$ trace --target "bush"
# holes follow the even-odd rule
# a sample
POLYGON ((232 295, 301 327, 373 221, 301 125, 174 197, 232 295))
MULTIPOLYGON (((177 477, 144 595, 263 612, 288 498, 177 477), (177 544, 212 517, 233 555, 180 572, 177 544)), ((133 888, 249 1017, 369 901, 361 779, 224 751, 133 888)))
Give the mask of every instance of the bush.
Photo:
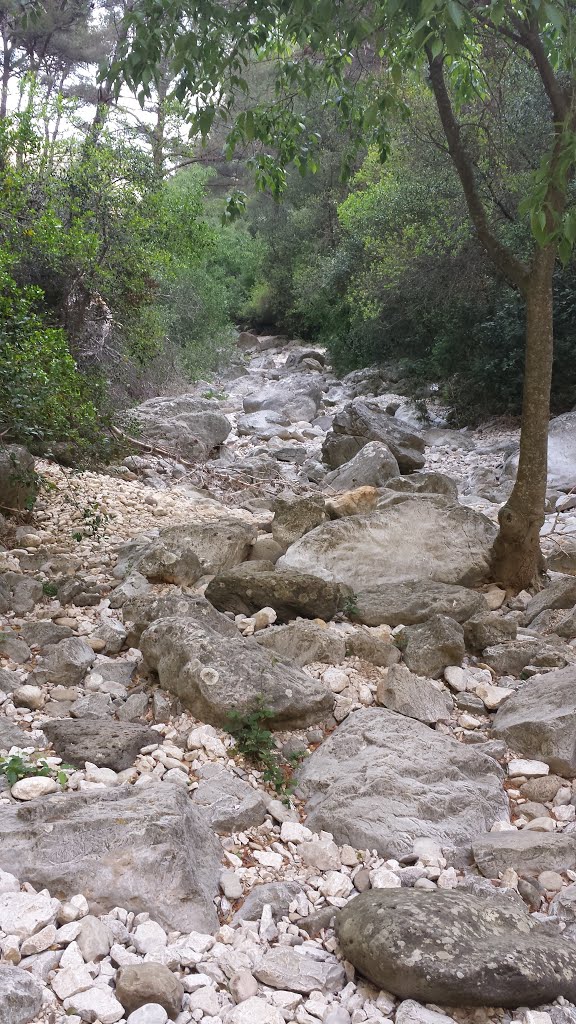
POLYGON ((19 287, 11 275, 11 259, 0 249, 0 432, 7 441, 23 444, 35 454, 50 454, 60 446, 68 450, 71 456, 82 460, 105 459, 110 455, 111 442, 103 432, 104 425, 96 404, 102 397, 102 389, 79 372, 68 348, 66 336, 61 329, 47 324, 41 312, 42 292, 35 286, 19 287))

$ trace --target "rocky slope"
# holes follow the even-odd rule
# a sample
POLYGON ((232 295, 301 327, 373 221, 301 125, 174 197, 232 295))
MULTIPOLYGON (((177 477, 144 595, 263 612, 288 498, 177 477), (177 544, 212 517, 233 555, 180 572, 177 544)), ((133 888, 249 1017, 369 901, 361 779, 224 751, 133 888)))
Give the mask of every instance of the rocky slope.
POLYGON ((75 474, 50 464, 36 466, 48 483, 29 522, 5 527, 0 562, 0 784, 0 1021, 4 1024, 317 1024, 570 1023, 576 1020, 576 524, 571 489, 576 483, 576 414, 553 426, 549 513, 543 533, 553 571, 545 591, 512 597, 483 582, 498 509, 510 486, 517 436, 513 430, 451 431, 438 422, 426 428, 379 370, 357 372, 338 382, 324 365, 324 353, 245 335, 238 339, 248 358, 216 386, 199 385, 191 395, 152 400, 138 410, 139 450, 107 474, 75 474), (259 709, 258 724, 274 728, 273 754, 266 767, 243 757, 229 730, 259 709))

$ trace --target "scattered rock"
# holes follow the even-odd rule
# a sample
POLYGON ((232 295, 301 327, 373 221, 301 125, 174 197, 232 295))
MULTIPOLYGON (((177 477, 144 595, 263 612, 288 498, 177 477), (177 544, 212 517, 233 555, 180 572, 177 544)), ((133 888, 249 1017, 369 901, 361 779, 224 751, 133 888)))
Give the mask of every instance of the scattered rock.
POLYGON ((347 652, 347 640, 333 630, 306 619, 296 619, 286 625, 274 626, 259 633, 256 638, 260 645, 275 652, 300 667, 313 662, 322 662, 330 664, 336 664, 344 660, 347 652))
POLYGON ((274 988, 307 994, 315 990, 335 992, 344 987, 345 975, 341 964, 334 958, 318 960, 300 953, 296 950, 285 946, 278 946, 267 951, 254 968, 254 975, 260 982, 274 988))
POLYGON ((326 520, 325 502, 321 495, 311 495, 305 497, 292 499, 276 498, 273 505, 274 517, 272 524, 272 536, 275 542, 285 551, 289 545, 326 520))
POLYGON ((430 582, 423 580, 413 580, 397 583, 391 582, 376 588, 362 589, 356 596, 353 618, 371 626, 387 624, 393 627, 400 625, 411 625, 423 623, 435 615, 445 615, 459 622, 464 622, 487 607, 483 595, 463 587, 441 583, 430 582))
POLYGON ((41 985, 33 978, 29 972, 15 966, 0 965, 0 1018, 3 1024, 29 1024, 40 1012, 43 1001, 43 991, 41 985))
POLYGON ((576 778, 576 666, 570 666, 561 670, 537 675, 527 682, 499 708, 494 720, 493 729, 496 736, 505 740, 515 750, 525 756, 542 760, 549 765, 552 772, 568 778, 576 778))
POLYGON ((184 989, 181 982, 166 966, 156 963, 145 963, 121 967, 116 976, 116 995, 127 1013, 131 1013, 146 1004, 155 1003, 163 1007, 172 1019, 181 1011, 184 989))
POLYGON ((498 878, 500 874, 510 868, 520 873, 537 874, 545 870, 576 870, 576 833, 553 834, 528 830, 517 831, 512 830, 480 836, 472 843, 474 859, 481 873, 488 878, 498 878))
POLYGON ((211 778, 202 781, 193 794, 193 804, 203 815, 212 829, 219 833, 235 832, 262 824, 267 813, 265 803, 260 792, 227 771, 221 770, 211 778))
POLYGON ((353 489, 368 486, 377 488, 386 486, 387 481, 399 475, 399 465, 387 444, 377 441, 370 441, 362 447, 354 457, 326 476, 324 483, 336 491, 349 491, 353 489))
POLYGON ((465 654, 463 627, 453 619, 443 615, 434 615, 423 623, 408 627, 403 631, 399 642, 407 667, 418 675, 439 678, 447 666, 460 664, 465 654))

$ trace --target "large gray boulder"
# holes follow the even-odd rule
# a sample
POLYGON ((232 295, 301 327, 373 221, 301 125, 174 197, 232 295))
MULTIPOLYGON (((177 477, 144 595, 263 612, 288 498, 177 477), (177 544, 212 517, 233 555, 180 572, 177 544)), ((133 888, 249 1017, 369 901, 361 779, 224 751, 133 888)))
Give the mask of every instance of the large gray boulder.
POLYGON ((200 595, 183 593, 182 589, 172 586, 160 594, 154 593, 129 598, 123 605, 123 620, 130 625, 126 643, 130 647, 138 646, 142 632, 153 622, 158 619, 176 616, 182 618, 194 619, 225 635, 236 638, 238 634, 237 626, 226 616, 217 611, 212 604, 200 595))
POLYGON ((574 410, 554 418, 550 423, 548 435, 548 485, 550 489, 568 492, 576 486, 576 411, 574 410))
POLYGON ((257 534, 257 528, 242 520, 234 518, 223 518, 161 528, 155 538, 145 535, 139 535, 119 548, 114 574, 118 578, 123 578, 131 571, 136 571, 151 578, 163 579, 167 582, 187 584, 194 582, 203 575, 215 573, 239 564, 247 558, 257 534), (179 568, 190 576, 188 580, 178 573, 179 568), (175 559, 170 562, 171 552, 175 559))
POLYGON ((250 615, 265 607, 271 607, 276 611, 279 621, 288 621, 299 615, 311 618, 331 619, 343 605, 346 589, 339 584, 309 573, 287 569, 276 570, 274 565, 253 561, 220 573, 212 579, 205 591, 206 598, 220 611, 231 611, 235 614, 250 615))
POLYGON ((274 713, 269 723, 275 728, 304 726, 321 719, 332 709, 333 697, 324 685, 250 639, 226 637, 195 621, 174 617, 155 621, 142 635, 140 643, 148 668, 157 675, 161 686, 177 696, 199 721, 225 726, 231 712, 248 713, 257 701, 261 701, 274 713))
POLYGON ((308 532, 324 522, 327 518, 324 498, 320 495, 308 495, 306 496, 289 499, 281 497, 276 498, 273 504, 274 518, 272 522, 272 534, 274 541, 280 545, 284 551, 293 543, 308 532))
POLYGON ((231 424, 225 415, 219 410, 219 403, 215 400, 200 399, 192 395, 183 395, 175 397, 159 397, 150 399, 130 411, 130 419, 136 421, 142 439, 168 449, 181 457, 192 460, 205 458, 225 441, 231 430, 231 424))
POLYGON ((479 870, 486 878, 497 879, 509 867, 520 874, 538 874, 543 871, 548 870, 563 872, 576 869, 576 833, 549 833, 530 830, 496 832, 478 836, 472 843, 474 859, 479 870))
POLYGON ((321 625, 310 620, 298 618, 285 625, 271 627, 256 633, 255 638, 260 645, 288 659, 300 667, 313 662, 319 662, 334 665, 343 661, 347 654, 346 639, 333 629, 321 625))
POLYGON ((386 444, 378 441, 371 441, 366 444, 353 458, 326 476, 323 483, 336 491, 343 491, 362 486, 384 487, 390 479, 398 476, 399 472, 398 462, 386 444))
POLYGON ((459 622, 464 622, 472 616, 489 609, 485 597, 480 593, 460 586, 423 580, 411 580, 403 582, 391 582, 386 585, 363 589, 357 594, 355 602, 356 608, 352 616, 356 620, 370 626, 385 624, 395 627, 401 624, 406 626, 425 622, 434 615, 448 616, 459 622))
POLYGON ((449 694, 441 691, 428 679, 415 675, 404 665, 395 664, 389 667, 387 674, 378 684, 376 702, 380 705, 407 717, 429 724, 448 719, 453 708, 453 702, 449 694))
POLYGON ((495 717, 493 725, 494 736, 504 740, 517 752, 527 757, 541 760, 548 764, 553 772, 567 778, 576 778, 576 666, 571 665, 565 668, 535 676, 502 704, 495 717))
POLYGON ((5 964, 0 966, 0 1019, 3 1024, 29 1024, 40 1013, 43 1002, 43 990, 41 985, 28 971, 18 967, 5 964))
POLYGON ((35 473, 35 467, 34 458, 27 449, 19 445, 0 445, 0 511, 4 513, 23 510, 32 507, 35 501, 39 486, 39 480, 35 473))
POLYGON ((484 516, 440 496, 410 498, 385 510, 361 516, 352 516, 327 523, 311 531, 290 547, 277 563, 277 568, 290 568, 349 585, 359 595, 365 587, 373 589, 395 583, 422 580, 473 587, 487 576, 492 545, 496 536, 496 527, 484 516))
POLYGON ((310 375, 297 373, 284 375, 277 381, 272 381, 259 389, 245 396, 243 402, 244 412, 248 414, 264 410, 270 410, 282 414, 292 422, 299 421, 309 421, 314 418, 320 406, 322 398, 322 391, 317 380, 310 375))
POLYGON ((495 821, 508 819, 508 802, 501 785, 503 773, 495 761, 416 721, 384 709, 364 709, 350 715, 336 730, 304 763, 298 774, 298 790, 306 798, 307 825, 315 831, 330 830, 339 844, 349 844, 357 849, 376 849, 382 857, 402 857, 411 853, 414 839, 428 836, 445 845, 460 844, 489 829, 495 821))
POLYGON ((422 468, 425 462, 424 456, 425 442, 423 437, 386 412, 384 407, 375 399, 356 398, 335 415, 332 427, 332 434, 329 434, 323 447, 323 459, 335 468, 332 461, 331 438, 333 434, 345 436, 352 439, 356 449, 347 458, 351 458, 370 441, 384 442, 395 458, 402 472, 410 472, 422 468))
POLYGON ((95 719, 54 719, 45 723, 43 727, 44 733, 58 754, 64 761, 83 768, 86 761, 101 767, 106 767, 119 772, 132 766, 142 747, 159 742, 158 733, 143 725, 115 721, 106 717, 95 719))
POLYGON ((336 929, 344 956, 374 984, 403 998, 416 999, 424 1003, 457 1006, 538 1006, 563 996, 572 1002, 576 999, 576 950, 574 944, 543 932, 524 909, 497 897, 489 898, 456 891, 423 892, 416 889, 379 889, 363 893, 349 903, 337 916, 336 929))
POLYGON ((398 641, 403 653, 404 660, 409 669, 421 676, 440 677, 447 666, 460 664, 465 656, 464 633, 463 628, 456 620, 444 615, 434 615, 426 622, 411 626, 402 631, 398 641))
POLYGON ((40 889, 45 887, 63 899, 79 893, 85 894, 93 914, 102 914, 119 905, 136 914, 146 912, 168 930, 210 932, 219 926, 213 900, 217 894, 221 855, 220 844, 180 786, 158 783, 145 789, 126 786, 87 793, 69 793, 22 806, 10 806, 4 809, 0 822, 0 868, 11 872, 17 864, 19 877, 40 889))

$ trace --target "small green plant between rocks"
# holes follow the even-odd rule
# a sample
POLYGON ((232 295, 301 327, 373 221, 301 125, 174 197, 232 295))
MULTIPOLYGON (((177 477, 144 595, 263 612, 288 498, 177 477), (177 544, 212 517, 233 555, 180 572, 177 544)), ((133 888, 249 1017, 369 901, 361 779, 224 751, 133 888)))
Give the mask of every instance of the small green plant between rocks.
POLYGON ((72 535, 75 540, 79 542, 85 539, 102 540, 104 536, 111 517, 101 506, 98 502, 94 501, 85 506, 81 511, 82 521, 82 529, 74 531, 72 535))
POLYGON ((43 594, 47 597, 54 597, 57 595, 58 589, 57 585, 52 582, 46 581, 42 583, 42 588, 43 594))
POLYGON ((225 727, 235 740, 238 751, 250 762, 263 770, 263 778, 273 786, 276 792, 287 798, 294 789, 292 772, 306 752, 294 752, 286 759, 275 746, 273 735, 264 723, 274 717, 274 713, 260 697, 248 712, 242 713, 235 711, 229 713, 225 727))
POLYGON ((356 593, 352 593, 345 596, 342 602, 342 612, 348 617, 352 617, 358 614, 358 607, 357 602, 358 598, 356 593))
POLYGON ((45 759, 32 760, 23 755, 13 755, 7 758, 0 758, 0 774, 5 776, 10 786, 23 779, 31 777, 47 777, 55 779, 61 786, 65 785, 68 779, 68 773, 75 770, 73 766, 66 764, 62 764, 58 766, 49 765, 45 759))

